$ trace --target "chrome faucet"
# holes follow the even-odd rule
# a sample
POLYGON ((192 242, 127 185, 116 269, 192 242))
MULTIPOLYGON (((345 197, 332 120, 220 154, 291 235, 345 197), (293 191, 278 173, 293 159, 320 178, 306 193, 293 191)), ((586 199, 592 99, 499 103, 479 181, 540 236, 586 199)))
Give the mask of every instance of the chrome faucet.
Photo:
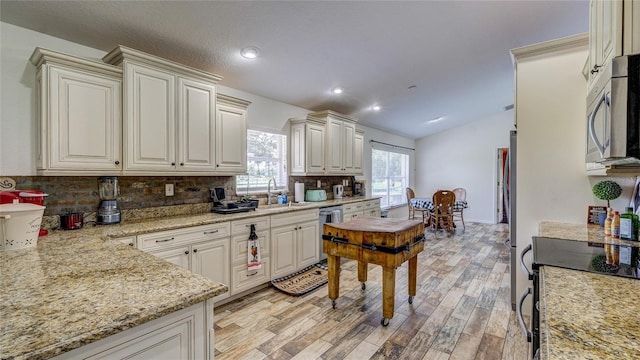
POLYGON ((270 180, 269 178, 268 187, 268 196, 267 205, 271 205, 271 196, 272 198, 271 191, 271 183, 273 180, 274 186, 274 191, 276 187, 277 189, 277 184, 275 179, 273 176, 270 180))

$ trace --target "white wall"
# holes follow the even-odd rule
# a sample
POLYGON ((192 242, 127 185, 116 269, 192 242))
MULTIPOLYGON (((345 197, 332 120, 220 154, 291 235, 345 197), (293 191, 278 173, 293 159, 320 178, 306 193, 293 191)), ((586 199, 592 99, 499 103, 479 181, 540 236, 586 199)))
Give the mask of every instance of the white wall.
MULTIPOLYGON (((0 80, 1 84, 0 117, 0 175, 36 175, 35 160, 36 143, 35 68, 28 60, 36 47, 42 47, 72 55, 100 61, 105 52, 40 33, 5 23, 0 23, 0 80)), ((248 117, 248 128, 288 133, 283 128, 289 118, 303 116, 311 111, 238 90, 218 85, 219 92, 251 101, 248 117)))
POLYGON ((433 193, 439 189, 452 189, 461 186, 467 190, 467 201, 470 207, 464 211, 465 220, 486 223, 495 223, 497 191, 497 148, 509 147, 509 130, 513 130, 513 111, 503 111, 485 119, 481 120, 418 140, 416 144, 416 179, 415 186, 416 196, 430 198, 433 193))

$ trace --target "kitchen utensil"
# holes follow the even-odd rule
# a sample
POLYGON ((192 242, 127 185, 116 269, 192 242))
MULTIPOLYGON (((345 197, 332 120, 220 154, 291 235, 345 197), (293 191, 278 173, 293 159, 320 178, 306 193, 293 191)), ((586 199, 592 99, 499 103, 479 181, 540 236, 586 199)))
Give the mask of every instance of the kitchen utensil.
POLYGON ((327 199, 326 191, 324 190, 307 190, 305 196, 305 201, 316 202, 322 201, 326 201, 327 199))
POLYGON ((333 188, 333 195, 334 199, 342 199, 344 196, 344 186, 342 185, 334 185, 333 188))
POLYGON ((35 247, 37 243, 41 222, 45 207, 40 205, 19 203, 13 204, 0 204, 0 248, 8 250, 13 249, 19 249, 35 247))
POLYGON ((121 213, 118 207, 116 199, 119 193, 118 181, 118 177, 99 177, 99 194, 101 201, 98 210, 96 223, 101 225, 106 224, 113 224, 121 222, 121 213))
POLYGON ((83 217, 83 213, 67 213, 69 214, 60 215, 60 224, 62 229, 69 230, 78 229, 82 228, 84 224, 83 217))

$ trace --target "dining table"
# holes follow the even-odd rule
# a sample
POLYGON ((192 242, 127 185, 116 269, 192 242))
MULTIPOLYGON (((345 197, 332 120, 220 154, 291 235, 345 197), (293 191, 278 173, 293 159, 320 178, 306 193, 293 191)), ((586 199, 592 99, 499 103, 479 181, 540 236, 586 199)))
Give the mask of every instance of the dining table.
MULTIPOLYGON (((434 207, 432 199, 426 198, 411 198, 410 201, 410 205, 415 208, 422 209, 426 209, 430 211, 434 211, 434 207)), ((454 204, 454 211, 457 211, 468 208, 467 202, 463 200, 456 200, 454 204)))

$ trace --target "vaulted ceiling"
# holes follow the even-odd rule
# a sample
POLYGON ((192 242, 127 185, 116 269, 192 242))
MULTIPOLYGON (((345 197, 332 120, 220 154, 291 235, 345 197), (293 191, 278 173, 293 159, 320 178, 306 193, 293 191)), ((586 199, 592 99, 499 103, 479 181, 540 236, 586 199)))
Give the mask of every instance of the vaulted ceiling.
POLYGON ((329 109, 356 117, 365 125, 389 131, 415 139, 495 114, 513 102, 513 70, 509 49, 588 31, 588 0, 548 1, 298 1, 4 1, 0 2, 0 20, 108 52, 118 43, 224 76, 223 85, 315 111, 329 109), (255 46, 261 51, 257 59, 249 60, 240 57, 240 49, 247 46, 255 46), (345 88, 341 95, 331 94, 329 90, 337 86, 345 88), (374 103, 382 108, 378 111, 371 110, 374 103))

